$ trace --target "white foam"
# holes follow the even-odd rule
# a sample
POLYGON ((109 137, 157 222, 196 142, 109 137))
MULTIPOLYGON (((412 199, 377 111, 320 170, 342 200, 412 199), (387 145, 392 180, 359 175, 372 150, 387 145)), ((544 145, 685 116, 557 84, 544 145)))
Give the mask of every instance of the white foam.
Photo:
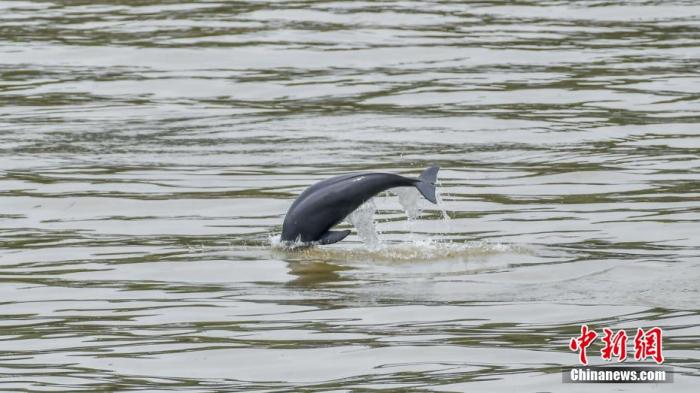
POLYGON ((414 240, 398 243, 381 243, 374 247, 320 247, 306 248, 294 251, 295 255, 307 259, 318 259, 348 262, 382 262, 386 263, 452 261, 468 261, 481 257, 506 253, 527 254, 531 251, 522 246, 508 244, 479 241, 460 243, 455 243, 448 241, 437 241, 430 239, 414 240))

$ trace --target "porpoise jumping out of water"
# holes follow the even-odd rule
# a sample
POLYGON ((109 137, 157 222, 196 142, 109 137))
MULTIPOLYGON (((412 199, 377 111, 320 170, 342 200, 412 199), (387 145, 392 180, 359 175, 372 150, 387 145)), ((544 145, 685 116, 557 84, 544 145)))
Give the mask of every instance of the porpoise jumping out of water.
POLYGON ((281 240, 286 243, 298 242, 324 245, 339 242, 350 234, 351 230, 337 231, 329 231, 332 227, 339 223, 347 216, 361 205, 377 194, 392 188, 414 186, 429 201, 436 204, 435 185, 439 166, 431 166, 421 173, 418 179, 404 177, 396 174, 386 173, 351 173, 330 178, 317 183, 309 187, 293 202, 286 215, 283 225, 281 240))

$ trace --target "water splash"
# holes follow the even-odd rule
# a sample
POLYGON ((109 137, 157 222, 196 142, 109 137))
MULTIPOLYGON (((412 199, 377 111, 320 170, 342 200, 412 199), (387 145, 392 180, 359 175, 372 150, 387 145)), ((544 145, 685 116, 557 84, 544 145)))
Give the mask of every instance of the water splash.
POLYGON ((451 219, 447 213, 446 209, 445 208, 445 204, 442 198, 442 194, 443 186, 442 188, 441 183, 438 179, 436 189, 435 195, 436 194, 437 205, 440 210, 442 215, 443 221, 450 221, 451 219))
POLYGON ((377 210, 374 198, 371 198, 355 210, 344 219, 355 227, 358 235, 361 239, 368 247, 373 248, 378 247, 381 243, 374 219, 374 214, 377 210))
POLYGON ((409 220, 414 220, 421 214, 422 210, 419 204, 420 194, 415 188, 411 187, 401 187, 390 190, 397 195, 400 203, 409 220))
POLYGON ((267 235, 267 239, 269 242, 270 247, 273 249, 281 249, 287 247, 286 243, 281 240, 281 234, 269 233, 267 235))

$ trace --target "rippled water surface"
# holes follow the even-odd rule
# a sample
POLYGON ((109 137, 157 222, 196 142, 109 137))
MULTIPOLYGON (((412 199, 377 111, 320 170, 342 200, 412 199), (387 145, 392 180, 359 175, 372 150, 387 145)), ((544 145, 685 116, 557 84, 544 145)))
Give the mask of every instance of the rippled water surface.
MULTIPOLYGON (((185 391, 369 391, 386 388, 414 391, 591 391, 591 385, 562 385, 560 367, 577 365, 577 355, 566 347, 582 323, 634 332, 637 327, 663 327, 666 363, 677 371, 673 385, 596 385, 596 391, 696 391, 700 373, 700 5, 695 1, 340 2, 173 2, 107 1, 0 1, 0 391, 180 390, 185 391), (291 251, 274 247, 286 209, 306 186, 332 175, 361 170, 383 170, 414 176, 432 162, 440 165, 441 206, 421 201, 422 215, 408 221, 396 195, 375 198, 379 246, 367 247, 355 233, 332 247, 291 251)), ((588 354, 598 364, 597 345, 588 354)))

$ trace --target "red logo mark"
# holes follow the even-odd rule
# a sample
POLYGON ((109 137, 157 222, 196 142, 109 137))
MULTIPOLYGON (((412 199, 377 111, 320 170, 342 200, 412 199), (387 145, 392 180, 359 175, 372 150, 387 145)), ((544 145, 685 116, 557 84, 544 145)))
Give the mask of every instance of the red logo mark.
POLYGON ((569 348, 573 351, 580 351, 579 357, 581 364, 586 365, 588 364, 586 354, 586 349, 595 339, 598 335, 596 332, 591 330, 589 332, 587 325, 581 325, 581 335, 577 338, 572 338, 569 344, 569 348))
MULTIPOLYGON (((656 326, 645 331, 639 327, 634 338, 634 356, 635 360, 646 360, 649 356, 658 364, 662 364, 664 360, 662 349, 663 330, 656 326)), ((627 333, 623 330, 618 330, 614 335, 612 330, 608 328, 603 328, 604 335, 601 338, 605 346, 600 351, 602 359, 609 361, 615 356, 618 362, 623 362, 627 356, 627 344, 628 338, 627 333)), ((598 337, 598 333, 590 329, 585 324, 581 326, 581 332, 580 336, 572 338, 569 343, 570 350, 579 352, 579 359, 581 364, 588 365, 586 350, 594 341, 598 337)))
POLYGON ((645 332, 639 327, 634 339, 635 353, 635 360, 644 360, 648 357, 651 357, 657 364, 661 364, 664 360, 662 352, 662 329, 656 327, 649 329, 645 332))
POLYGON ((617 362, 623 362, 626 358, 627 355, 626 346, 628 338, 626 332, 623 330, 619 330, 613 337, 613 331, 608 328, 604 328, 603 330, 605 334, 602 339, 605 344, 604 348, 601 351, 601 357, 605 360, 611 360, 613 356, 617 357, 617 362))

